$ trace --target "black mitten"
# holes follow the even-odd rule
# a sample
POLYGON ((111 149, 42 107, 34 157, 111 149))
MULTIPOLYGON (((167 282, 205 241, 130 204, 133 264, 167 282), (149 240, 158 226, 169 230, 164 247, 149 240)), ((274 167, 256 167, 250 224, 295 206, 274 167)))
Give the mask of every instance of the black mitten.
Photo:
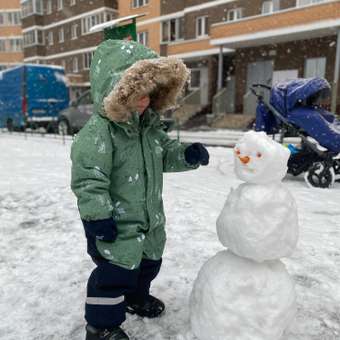
POLYGON ((85 232, 98 240, 108 242, 113 242, 116 240, 117 236, 117 226, 115 221, 112 217, 107 219, 92 221, 86 221, 84 220, 82 221, 85 229, 85 232))
POLYGON ((185 161, 191 165, 195 165, 199 164, 204 165, 208 165, 209 163, 209 154, 206 148, 200 143, 193 143, 193 144, 187 147, 185 151, 185 161))

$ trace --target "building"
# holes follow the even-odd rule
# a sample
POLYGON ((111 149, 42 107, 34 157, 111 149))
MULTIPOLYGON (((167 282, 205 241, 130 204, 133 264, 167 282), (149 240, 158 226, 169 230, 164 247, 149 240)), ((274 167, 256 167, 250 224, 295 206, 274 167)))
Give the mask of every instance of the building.
POLYGON ((23 55, 21 21, 21 17, 20 0, 0 0, 0 70, 12 67, 23 62, 23 55))
POLYGON ((51 64, 63 66, 70 82, 70 89, 71 99, 75 99, 83 92, 89 88, 89 69, 93 53, 97 46, 103 39, 103 32, 89 32, 92 27, 99 24, 116 18, 118 14, 117 4, 116 0, 93 0, 89 1, 83 0, 21 0, 23 36, 24 44, 24 59, 25 63, 36 63, 51 64))
MULTIPOLYGON (((254 113, 254 98, 248 95, 249 84, 261 82, 271 86, 276 81, 299 77, 321 76, 326 78, 333 86, 333 98, 340 98, 337 87, 340 59, 340 47, 338 41, 338 26, 340 29, 340 1, 331 0, 181 0, 119 0, 120 17, 135 14, 147 14, 138 20, 139 39, 163 55, 172 55, 182 58, 192 70, 192 77, 190 85, 191 98, 200 104, 196 111, 208 106, 208 112, 216 108, 223 113, 254 113)), ((338 99, 333 104, 339 108, 340 100, 338 99)))

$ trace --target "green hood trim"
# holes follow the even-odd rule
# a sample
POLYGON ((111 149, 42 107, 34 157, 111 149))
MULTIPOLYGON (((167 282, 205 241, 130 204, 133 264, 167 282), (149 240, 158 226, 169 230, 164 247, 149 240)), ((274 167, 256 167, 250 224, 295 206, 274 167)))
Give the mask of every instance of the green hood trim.
POLYGON ((156 111, 161 112, 175 106, 185 84, 189 78, 189 71, 182 61, 173 57, 159 57, 156 52, 136 42, 130 41, 112 40, 108 40, 99 45, 95 53, 91 66, 90 74, 91 88, 95 112, 100 114, 115 122, 127 122, 130 118, 132 113, 136 111, 137 101, 141 96, 149 94, 151 98, 151 108, 156 111))

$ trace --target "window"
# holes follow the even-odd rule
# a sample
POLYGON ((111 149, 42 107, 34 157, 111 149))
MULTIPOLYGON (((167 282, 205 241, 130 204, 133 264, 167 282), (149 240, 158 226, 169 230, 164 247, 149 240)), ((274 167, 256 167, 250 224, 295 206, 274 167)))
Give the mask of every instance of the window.
POLYGON ((9 48, 10 52, 22 52, 22 39, 9 39, 10 45, 9 43, 9 48))
POLYGON ((76 39, 78 35, 77 33, 78 29, 78 24, 75 24, 71 26, 71 39, 76 39))
POLYGON ((305 6, 313 4, 321 3, 325 1, 326 0, 297 0, 297 5, 298 7, 305 6))
POLYGON ((36 29, 23 33, 23 42, 25 47, 27 47, 35 45, 44 45, 43 31, 36 29))
POLYGON ((70 0, 70 6, 72 6, 76 5, 76 0, 70 0))
POLYGON ((6 52, 6 41, 4 39, 0 39, 0 52, 6 52))
POLYGON ((320 58, 314 58, 306 59, 305 66, 305 78, 317 77, 321 77, 323 78, 325 77, 326 67, 326 60, 325 56, 320 58))
POLYGON ((22 2, 21 0, 22 17, 26 17, 31 15, 36 14, 42 15, 43 13, 43 7, 42 0, 23 0, 22 2))
POLYGON ((149 1, 150 0, 132 0, 132 7, 135 8, 136 8, 148 5, 149 1))
POLYGON ((87 52, 89 53, 84 53, 83 56, 83 61, 84 69, 89 69, 91 65, 92 57, 93 59, 93 53, 95 52, 87 52))
POLYGON ((73 73, 77 73, 79 72, 78 57, 74 57, 72 61, 72 69, 73 73))
POLYGON ((243 12, 242 8, 238 8, 230 10, 228 12, 228 17, 227 15, 228 21, 235 21, 242 18, 242 12, 243 12))
POLYGON ((63 0, 58 0, 57 3, 57 7, 58 11, 63 10, 63 0))
POLYGON ((46 6, 46 12, 47 14, 51 14, 52 12, 52 0, 48 0, 46 6))
POLYGON ((64 28, 61 28, 59 31, 58 36, 59 34, 59 43, 63 43, 64 41, 64 28))
POLYGON ((82 19, 81 24, 81 30, 82 34, 85 34, 90 32, 90 30, 92 27, 102 23, 108 21, 112 20, 113 17, 111 12, 107 11, 103 11, 103 12, 96 14, 88 16, 82 19))
POLYGON ((17 26, 21 25, 21 12, 19 11, 15 12, 4 12, 0 13, 0 26, 17 26))
POLYGON ((183 28, 184 30, 184 19, 183 17, 181 18, 177 18, 162 22, 162 42, 166 42, 179 40, 183 39, 184 35, 183 28))
POLYGON ((35 30, 31 30, 33 31, 26 32, 23 34, 24 44, 25 47, 31 46, 36 44, 36 34, 35 30))
POLYGON ((11 38, 7 39, 0 39, 0 52, 22 52, 22 39, 20 38, 11 38))
POLYGON ((85 34, 89 32, 92 27, 100 23, 101 23, 101 15, 99 14, 95 14, 82 19, 82 34, 85 34))
POLYGON ((207 16, 204 16, 196 18, 196 37, 203 37, 208 35, 208 18, 207 16))
POLYGON ((262 4, 262 14, 268 14, 273 12, 274 10, 273 1, 264 1, 262 4))
POLYGON ((145 32, 139 32, 137 35, 137 41, 141 44, 142 44, 146 46, 148 46, 149 41, 148 43, 149 38, 148 35, 149 37, 148 31, 143 31, 145 32))
POLYGON ((81 96, 78 102, 79 105, 89 105, 93 104, 92 98, 91 96, 91 92, 87 92, 85 95, 81 96))
POLYGON ((53 43, 53 32, 48 32, 47 40, 49 45, 53 45, 54 41, 53 43))

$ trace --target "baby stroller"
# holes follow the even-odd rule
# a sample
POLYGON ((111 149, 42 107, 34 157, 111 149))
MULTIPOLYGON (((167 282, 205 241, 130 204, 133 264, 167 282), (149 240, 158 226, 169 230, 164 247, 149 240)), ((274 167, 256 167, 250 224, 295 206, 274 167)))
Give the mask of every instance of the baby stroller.
POLYGON ((301 146, 297 147, 289 145, 291 156, 288 163, 288 173, 297 176, 305 172, 305 180, 309 186, 321 188, 330 188, 336 180, 340 180, 340 123, 333 114, 323 109, 320 104, 324 100, 330 97, 330 85, 324 78, 310 78, 308 79, 298 79, 279 83, 272 87, 260 84, 254 84, 251 88, 252 93, 258 97, 258 103, 256 112, 255 131, 264 131, 268 134, 281 134, 281 142, 289 132, 301 138, 301 146))

